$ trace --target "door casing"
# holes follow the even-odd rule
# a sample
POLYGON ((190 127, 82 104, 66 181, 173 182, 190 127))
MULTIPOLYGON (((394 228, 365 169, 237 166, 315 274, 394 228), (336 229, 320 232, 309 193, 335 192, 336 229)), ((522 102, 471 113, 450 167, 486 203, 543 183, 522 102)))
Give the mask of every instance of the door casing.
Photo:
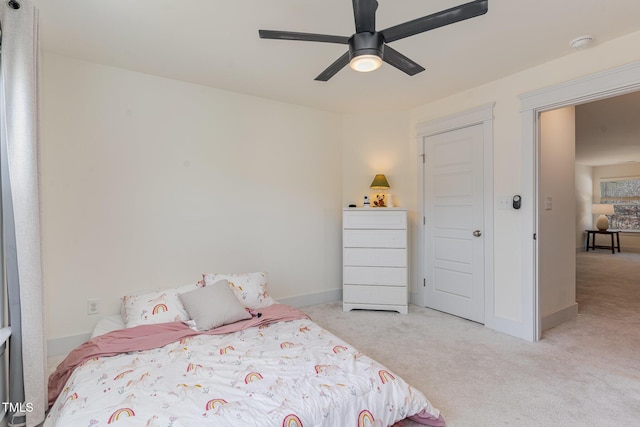
POLYGON ((538 246, 534 237, 538 230, 538 208, 535 202, 538 198, 539 164, 539 116, 542 112, 640 91, 640 61, 582 77, 520 95, 522 126, 522 199, 533 201, 522 208, 522 322, 507 333, 533 342, 539 340, 542 334, 539 300, 540 291, 538 280, 538 246))

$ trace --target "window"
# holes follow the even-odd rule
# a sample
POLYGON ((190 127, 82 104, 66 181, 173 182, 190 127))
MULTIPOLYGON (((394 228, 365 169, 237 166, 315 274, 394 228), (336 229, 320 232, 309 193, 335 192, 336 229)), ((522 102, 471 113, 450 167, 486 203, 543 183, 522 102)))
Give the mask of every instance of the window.
POLYGON ((640 231, 640 177, 634 177, 632 178, 621 178, 601 179, 600 184, 601 195, 600 198, 600 203, 614 205, 614 214, 609 216, 611 229, 636 230, 640 231))

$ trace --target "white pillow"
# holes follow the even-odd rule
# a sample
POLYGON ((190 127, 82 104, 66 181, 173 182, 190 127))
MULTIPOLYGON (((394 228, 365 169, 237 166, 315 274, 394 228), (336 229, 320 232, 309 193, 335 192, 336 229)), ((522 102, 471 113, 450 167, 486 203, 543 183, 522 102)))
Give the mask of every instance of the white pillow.
POLYGON ((180 299, 192 320, 196 330, 205 331, 242 320, 249 319, 252 317, 238 300, 230 288, 227 280, 221 280, 213 284, 188 292, 179 295, 180 299))
POLYGON ((267 292, 267 272, 256 272, 254 273, 222 274, 208 273, 203 274, 205 287, 224 279, 228 281, 231 289, 244 307, 255 310, 269 306, 276 302, 267 292))
POLYGON ((152 324, 168 322, 189 320, 188 314, 178 297, 179 294, 194 290, 204 286, 204 281, 201 280, 196 282, 192 282, 188 284, 159 291, 145 291, 129 295, 122 297, 121 311, 121 315, 126 327, 131 327, 146 324, 152 324), (164 293, 164 301, 158 302, 157 298, 161 298, 164 293), (166 306, 157 306, 158 303, 166 306))
POLYGON ((177 294, 181 294, 187 292, 198 289, 199 288, 204 287, 204 281, 200 280, 201 281, 194 282, 174 288, 172 288, 176 290, 177 294))

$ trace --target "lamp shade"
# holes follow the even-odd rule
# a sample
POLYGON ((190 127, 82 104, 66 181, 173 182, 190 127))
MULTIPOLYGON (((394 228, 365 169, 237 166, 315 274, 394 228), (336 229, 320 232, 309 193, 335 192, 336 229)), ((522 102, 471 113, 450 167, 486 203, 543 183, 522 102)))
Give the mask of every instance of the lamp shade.
POLYGON ((593 204, 592 207, 592 214, 609 215, 613 215, 614 213, 614 205, 610 204, 593 204))
POLYGON ((373 182, 371 183, 370 188, 375 189, 386 189, 390 188, 390 186, 384 174, 377 174, 374 178, 373 182))

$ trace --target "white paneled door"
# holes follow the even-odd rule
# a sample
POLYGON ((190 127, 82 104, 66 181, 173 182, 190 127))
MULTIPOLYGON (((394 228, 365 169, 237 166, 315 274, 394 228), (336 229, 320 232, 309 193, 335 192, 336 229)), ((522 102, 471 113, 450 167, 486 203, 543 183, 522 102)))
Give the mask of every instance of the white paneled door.
POLYGON ((483 228, 484 221, 483 166, 483 125, 476 125, 424 138, 425 167, 424 172, 424 202, 425 224, 424 230, 425 278, 425 303, 428 307, 484 324, 484 257, 483 228))

